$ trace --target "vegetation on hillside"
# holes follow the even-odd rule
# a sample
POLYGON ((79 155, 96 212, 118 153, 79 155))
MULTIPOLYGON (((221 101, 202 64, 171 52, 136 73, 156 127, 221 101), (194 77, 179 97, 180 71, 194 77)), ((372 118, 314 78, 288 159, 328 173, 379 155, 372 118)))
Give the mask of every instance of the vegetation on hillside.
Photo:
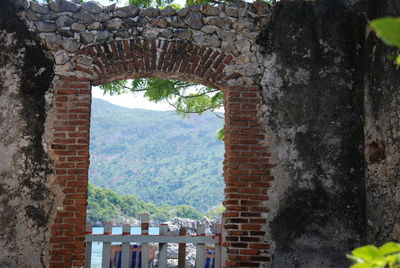
POLYGON ((89 184, 87 218, 91 221, 104 223, 113 220, 122 221, 122 219, 131 218, 138 218, 139 215, 144 213, 149 214, 151 219, 165 221, 177 217, 195 219, 201 219, 204 215, 193 207, 187 205, 169 206, 170 205, 159 206, 141 201, 134 195, 120 195, 113 191, 98 187, 92 184, 89 184))
POLYGON ((195 207, 204 212, 221 204, 224 185, 222 175, 222 164, 224 151, 223 143, 215 138, 215 134, 221 126, 222 122, 213 115, 207 114, 200 116, 194 115, 184 121, 173 112, 162 112, 123 108, 98 99, 93 99, 92 109, 90 149, 91 159, 89 174, 90 181, 97 186, 107 188, 122 194, 131 194, 146 202, 150 202, 158 206, 169 205, 173 206, 185 204, 195 207))

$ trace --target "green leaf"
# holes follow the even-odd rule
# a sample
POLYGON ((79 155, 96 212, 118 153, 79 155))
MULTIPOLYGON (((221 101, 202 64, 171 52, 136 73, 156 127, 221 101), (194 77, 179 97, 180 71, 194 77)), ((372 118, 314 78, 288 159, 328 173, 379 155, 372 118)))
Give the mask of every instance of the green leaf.
POLYGON ((366 262, 362 259, 349 254, 346 254, 347 258, 351 260, 355 263, 363 263, 366 262))
POLYGON ((376 258, 381 256, 380 255, 378 249, 378 248, 372 245, 366 245, 368 246, 361 247, 356 249, 352 251, 352 254, 356 257, 363 259, 367 261, 371 261, 376 258))
POLYGON ((396 253, 400 253, 400 245, 399 243, 389 242, 379 248, 379 254, 384 256, 385 255, 393 254, 396 253))
POLYGON ((374 31, 375 31, 377 36, 382 39, 383 42, 390 46, 394 46, 400 48, 400 18, 386 17, 377 19, 371 21, 370 25, 374 31))
POLYGON ((224 132, 224 128, 222 128, 218 130, 217 134, 217 138, 222 141, 223 141, 225 133, 224 132))
POLYGON ((375 268, 375 267, 367 263, 357 263, 353 265, 349 268, 375 268))
POLYGON ((396 268, 400 267, 400 254, 392 254, 394 255, 390 255, 385 258, 387 262, 388 263, 390 268, 396 268))
POLYGON ((398 56, 397 54, 396 60, 396 64, 399 65, 400 65, 400 53, 398 56))

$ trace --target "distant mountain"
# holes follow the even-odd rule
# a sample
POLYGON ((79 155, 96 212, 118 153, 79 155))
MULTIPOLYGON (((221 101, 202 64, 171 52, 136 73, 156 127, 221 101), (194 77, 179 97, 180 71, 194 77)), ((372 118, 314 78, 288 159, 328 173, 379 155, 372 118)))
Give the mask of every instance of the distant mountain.
POLYGON ((223 198, 223 191, 222 164, 224 153, 223 143, 216 138, 216 133, 223 125, 223 121, 212 114, 193 115, 188 118, 182 118, 171 111, 162 112, 139 109, 131 109, 118 106, 99 99, 94 98, 92 103, 91 134, 90 148, 91 160, 89 173, 90 181, 97 186, 107 188, 122 194, 131 194, 146 202, 150 202, 160 206, 165 205, 176 205, 187 204, 204 211, 219 204, 223 198))

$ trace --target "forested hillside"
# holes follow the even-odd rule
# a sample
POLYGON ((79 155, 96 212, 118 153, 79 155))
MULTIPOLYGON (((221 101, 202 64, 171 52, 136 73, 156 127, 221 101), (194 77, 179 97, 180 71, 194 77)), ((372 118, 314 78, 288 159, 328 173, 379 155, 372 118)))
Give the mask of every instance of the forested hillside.
POLYGON ((204 211, 214 206, 219 205, 223 198, 222 164, 224 151, 223 143, 216 138, 216 132, 223 126, 223 121, 212 114, 206 114, 201 116, 195 115, 183 119, 172 111, 164 112, 125 108, 94 98, 92 106, 91 133, 91 141, 90 145, 91 161, 89 173, 91 183, 101 187, 113 190, 121 194, 129 194, 137 196, 141 201, 154 203, 158 206, 187 204, 204 211))
POLYGON ((204 215, 191 206, 185 205, 172 206, 166 205, 160 206, 156 206, 150 203, 146 203, 138 199, 132 195, 120 195, 113 191, 106 189, 97 187, 89 183, 89 192, 87 216, 90 221, 97 223, 103 223, 115 220, 118 222, 124 222, 124 219, 130 218, 134 218, 138 219, 140 214, 144 213, 149 214, 150 218, 154 220, 166 221, 176 217, 196 219, 201 219, 204 215))

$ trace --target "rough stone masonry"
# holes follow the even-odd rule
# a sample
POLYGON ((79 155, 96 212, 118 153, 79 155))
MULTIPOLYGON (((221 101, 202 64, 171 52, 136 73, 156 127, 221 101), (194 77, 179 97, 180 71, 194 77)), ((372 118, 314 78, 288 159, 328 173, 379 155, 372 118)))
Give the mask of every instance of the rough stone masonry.
POLYGON ((223 90, 225 97, 225 149, 224 171, 225 185, 224 244, 229 255, 225 267, 344 267, 349 264, 344 254, 360 244, 400 240, 400 168, 399 71, 385 56, 396 51, 383 45, 368 28, 366 20, 386 15, 400 15, 400 4, 392 1, 281 1, 271 7, 263 2, 192 6, 180 10, 130 7, 102 6, 94 2, 83 3, 59 0, 44 4, 23 0, 0 0, 0 125, 0 170, 1 174, 0 189, 0 267, 79 267, 84 265, 84 226, 86 218, 91 86, 126 78, 151 77, 191 81, 223 90))

